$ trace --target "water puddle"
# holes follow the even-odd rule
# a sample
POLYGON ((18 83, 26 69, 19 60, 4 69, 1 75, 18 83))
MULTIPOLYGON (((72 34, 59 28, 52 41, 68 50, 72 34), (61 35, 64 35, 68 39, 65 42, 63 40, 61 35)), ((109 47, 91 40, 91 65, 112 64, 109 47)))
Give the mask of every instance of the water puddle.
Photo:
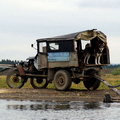
POLYGON ((17 101, 9 100, 11 101, 4 100, 0 100, 0 116, 2 120, 114 120, 114 119, 118 120, 120 117, 119 113, 120 109, 120 103, 110 103, 108 104, 100 102, 93 102, 87 103, 89 102, 75 101, 68 101, 64 102, 54 101, 17 101))

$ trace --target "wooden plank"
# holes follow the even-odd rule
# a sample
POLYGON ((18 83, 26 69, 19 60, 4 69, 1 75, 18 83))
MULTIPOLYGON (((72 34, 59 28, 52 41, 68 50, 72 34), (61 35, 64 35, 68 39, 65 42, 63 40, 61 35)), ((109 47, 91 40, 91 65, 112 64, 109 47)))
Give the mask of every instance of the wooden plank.
POLYGON ((61 51, 58 55, 58 53, 54 54, 56 53, 52 54, 49 53, 50 57, 49 55, 48 66, 48 68, 63 67, 72 67, 70 66, 78 67, 78 60, 77 53, 75 52, 69 52, 71 53, 67 52, 62 52, 64 53, 63 55, 61 51), (51 56, 51 61, 50 59, 51 56))
POLYGON ((69 61, 65 62, 60 62, 62 61, 58 62, 48 62, 48 68, 63 67, 68 67, 69 65, 69 61))
POLYGON ((79 66, 78 63, 78 59, 77 52, 70 52, 70 57, 69 66, 79 67, 77 66, 79 66))
POLYGON ((113 85, 110 84, 105 80, 101 78, 97 75, 93 75, 94 77, 95 78, 103 83, 113 91, 117 94, 120 95, 120 91, 116 88, 110 87, 113 85))
POLYGON ((48 53, 48 62, 58 62, 62 61, 60 62, 65 61, 69 61, 70 57, 69 58, 70 55, 69 54, 71 53, 67 52, 55 52, 51 53, 48 53))
POLYGON ((86 66, 103 66, 108 65, 110 64, 86 64, 86 66))
POLYGON ((38 54, 38 69, 45 68, 47 68, 47 55, 45 54, 38 54))
POLYGON ((46 75, 40 75, 30 74, 26 74, 21 76, 33 77, 43 77, 43 78, 48 76, 46 75))

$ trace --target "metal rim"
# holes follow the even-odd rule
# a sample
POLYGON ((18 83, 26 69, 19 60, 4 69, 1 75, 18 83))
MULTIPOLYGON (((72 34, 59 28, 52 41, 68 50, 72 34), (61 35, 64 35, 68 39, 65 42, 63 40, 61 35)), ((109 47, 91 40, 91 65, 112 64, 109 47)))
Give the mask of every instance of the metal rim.
POLYGON ((38 89, 42 88, 46 88, 48 84, 48 83, 46 78, 31 78, 30 82, 31 82, 32 87, 38 89))
POLYGON ((6 81, 8 86, 11 88, 21 88, 24 84, 24 79, 20 77, 17 71, 12 71, 7 77, 6 81))
POLYGON ((65 70, 60 70, 56 72, 54 78, 54 84, 56 89, 59 90, 67 90, 71 87, 71 83, 72 83, 71 77, 69 72, 65 70))
POLYGON ((64 76, 58 76, 57 80, 55 81, 57 82, 59 86, 61 86, 65 85, 65 80, 64 76))

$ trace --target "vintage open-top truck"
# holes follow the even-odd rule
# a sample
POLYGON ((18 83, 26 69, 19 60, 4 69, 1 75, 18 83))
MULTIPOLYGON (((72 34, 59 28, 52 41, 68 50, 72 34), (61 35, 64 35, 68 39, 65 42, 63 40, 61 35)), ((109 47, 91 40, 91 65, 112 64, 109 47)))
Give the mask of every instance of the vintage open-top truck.
POLYGON ((8 75, 6 80, 9 87, 14 88, 21 88, 27 81, 29 77, 30 79, 31 85, 35 88, 46 88, 48 84, 52 82, 53 80, 56 89, 59 90, 67 90, 71 87, 71 83, 73 82, 77 84, 81 81, 83 81, 85 87, 89 90, 94 90, 98 88, 100 84, 100 81, 93 77, 92 74, 96 74, 99 75, 103 65, 104 66, 110 64, 109 54, 109 50, 107 44, 107 39, 105 34, 99 31, 92 29, 94 30, 88 30, 80 32, 70 34, 61 36, 53 37, 49 38, 37 39, 37 53, 35 57, 31 57, 27 58, 27 61, 15 66, 11 68, 11 72, 8 75), (88 48, 90 51, 87 51, 85 47, 88 42, 90 45, 88 48), (102 43, 102 47, 97 43, 102 43), (95 59, 99 59, 97 64, 95 59), (95 57, 97 56, 98 58, 95 57))

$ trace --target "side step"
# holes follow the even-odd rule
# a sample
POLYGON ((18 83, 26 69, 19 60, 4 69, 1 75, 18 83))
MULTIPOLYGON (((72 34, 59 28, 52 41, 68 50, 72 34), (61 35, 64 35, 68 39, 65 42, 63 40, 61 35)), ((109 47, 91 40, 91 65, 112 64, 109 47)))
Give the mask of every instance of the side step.
MULTIPOLYGON (((110 89, 116 93, 116 94, 120 95, 120 91, 116 88, 113 87, 115 86, 112 86, 105 80, 99 77, 98 75, 94 74, 93 77, 105 84, 108 88, 109 86, 109 90, 110 89)), ((119 86, 119 85, 118 84, 118 86, 119 86)))

